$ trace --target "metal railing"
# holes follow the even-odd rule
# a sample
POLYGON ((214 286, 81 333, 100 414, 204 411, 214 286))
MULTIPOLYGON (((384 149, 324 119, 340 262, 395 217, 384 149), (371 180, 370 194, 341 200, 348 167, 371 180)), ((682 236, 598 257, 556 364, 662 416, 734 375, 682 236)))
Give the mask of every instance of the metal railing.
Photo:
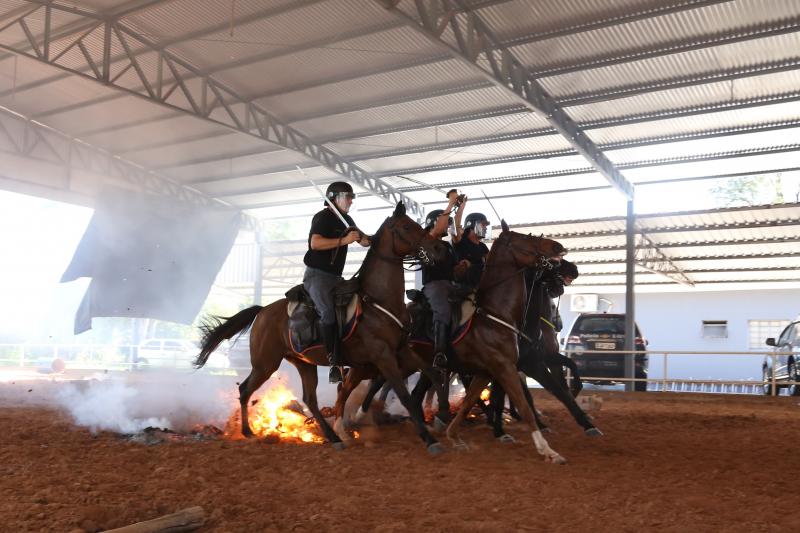
POLYGON ((604 382, 613 383, 644 382, 648 383, 648 390, 659 391, 690 392, 719 392, 753 394, 757 392, 762 392, 769 386, 771 396, 779 395, 779 387, 787 387, 793 385, 800 385, 800 381, 777 380, 774 370, 777 366, 779 357, 793 355, 789 352, 763 351, 691 351, 681 350, 637 351, 615 350, 571 350, 564 352, 567 357, 582 356, 600 357, 611 355, 625 355, 632 357, 639 355, 646 355, 649 359, 653 356, 663 356, 662 376, 657 378, 636 378, 593 376, 581 374, 581 380, 589 382, 604 382), (772 371, 769 380, 728 380, 681 378, 669 378, 669 359, 669 355, 676 356, 757 356, 762 358, 771 357, 772 371), (703 384, 708 384, 708 387, 697 387, 703 384))

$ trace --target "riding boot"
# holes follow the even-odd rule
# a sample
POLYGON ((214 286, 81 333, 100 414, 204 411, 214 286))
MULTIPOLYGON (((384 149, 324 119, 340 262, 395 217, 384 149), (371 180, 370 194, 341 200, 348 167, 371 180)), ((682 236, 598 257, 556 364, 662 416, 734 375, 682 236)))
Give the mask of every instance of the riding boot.
POLYGON ((434 351, 433 368, 441 370, 446 370, 448 365, 447 356, 449 337, 449 324, 446 324, 440 321, 434 321, 434 351))
POLYGON ((321 325, 323 339, 330 367, 329 374, 329 383, 335 384, 342 381, 342 375, 339 367, 340 363, 339 350, 339 342, 336 324, 328 325, 321 325))

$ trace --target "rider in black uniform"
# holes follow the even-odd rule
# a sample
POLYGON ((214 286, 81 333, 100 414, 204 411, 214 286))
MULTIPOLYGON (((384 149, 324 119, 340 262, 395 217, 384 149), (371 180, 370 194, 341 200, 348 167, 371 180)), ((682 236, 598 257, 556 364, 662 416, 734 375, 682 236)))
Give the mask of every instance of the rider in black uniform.
POLYGON ((363 246, 369 246, 369 239, 357 229, 352 218, 347 214, 356 195, 350 185, 345 182, 334 182, 329 185, 326 191, 326 197, 331 201, 347 223, 347 229, 329 204, 313 217, 308 239, 308 250, 303 258, 306 268, 303 283, 313 302, 319 315, 324 344, 330 365, 329 378, 330 384, 342 381, 339 365, 341 364, 338 327, 336 321, 334 291, 336 284, 341 280, 347 254, 347 247, 350 243, 357 242, 363 246))
MULTIPOLYGON (((452 246, 448 243, 446 257, 432 265, 424 265, 422 271, 423 293, 427 299, 433 312, 434 336, 434 356, 433 367, 444 370, 447 366, 447 348, 449 343, 451 315, 449 294, 453 279, 453 271, 458 259, 452 246)), ((434 210, 427 215, 425 228, 434 238, 443 239, 448 232, 452 220, 449 216, 454 208, 458 209, 456 221, 460 221, 463 208, 463 204, 455 191, 448 192, 449 202, 446 210, 434 210)))
POLYGON ((454 246, 460 263, 465 261, 465 271, 458 281, 472 289, 477 289, 484 268, 486 255, 490 252, 488 248, 481 240, 486 237, 489 223, 485 215, 476 212, 467 215, 463 233, 454 246))

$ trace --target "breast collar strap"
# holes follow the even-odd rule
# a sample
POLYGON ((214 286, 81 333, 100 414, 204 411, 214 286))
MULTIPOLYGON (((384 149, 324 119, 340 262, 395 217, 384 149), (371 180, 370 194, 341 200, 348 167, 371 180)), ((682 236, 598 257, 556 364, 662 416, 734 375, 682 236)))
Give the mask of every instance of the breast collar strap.
POLYGON ((531 344, 533 342, 531 338, 527 335, 521 331, 514 325, 487 312, 482 308, 478 308, 475 312, 487 317, 495 322, 500 324, 513 331, 515 334, 524 339, 531 344))
POLYGON ((368 303, 389 317, 392 321, 396 323, 402 331, 408 333, 408 327, 395 315, 390 311, 376 302, 374 299, 365 294, 363 297, 364 302, 368 303))

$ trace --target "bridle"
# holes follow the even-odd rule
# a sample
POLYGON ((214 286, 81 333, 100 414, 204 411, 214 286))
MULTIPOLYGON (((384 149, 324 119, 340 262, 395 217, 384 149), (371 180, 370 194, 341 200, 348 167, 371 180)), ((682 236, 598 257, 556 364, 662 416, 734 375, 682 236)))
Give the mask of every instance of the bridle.
POLYGON ((513 273, 498 280, 485 287, 480 288, 485 291, 498 286, 530 269, 534 269, 539 270, 543 269, 552 270, 554 267, 553 263, 544 255, 538 252, 527 250, 514 245, 510 239, 499 239, 495 242, 495 246, 501 244, 512 250, 526 255, 539 256, 538 262, 533 265, 524 265, 520 267, 520 265, 515 254, 511 253, 516 269, 513 273))
POLYGON ((383 260, 392 262, 399 261, 405 264, 413 265, 420 264, 428 265, 433 263, 432 259, 425 250, 421 244, 426 234, 423 230, 418 239, 413 241, 408 238, 396 228, 400 220, 396 220, 389 224, 391 217, 384 222, 385 228, 390 231, 392 239, 391 245, 392 255, 388 256, 379 253, 376 248, 373 252, 375 257, 383 260), (398 240, 407 245, 410 250, 417 250, 414 255, 398 253, 396 241, 398 240))

